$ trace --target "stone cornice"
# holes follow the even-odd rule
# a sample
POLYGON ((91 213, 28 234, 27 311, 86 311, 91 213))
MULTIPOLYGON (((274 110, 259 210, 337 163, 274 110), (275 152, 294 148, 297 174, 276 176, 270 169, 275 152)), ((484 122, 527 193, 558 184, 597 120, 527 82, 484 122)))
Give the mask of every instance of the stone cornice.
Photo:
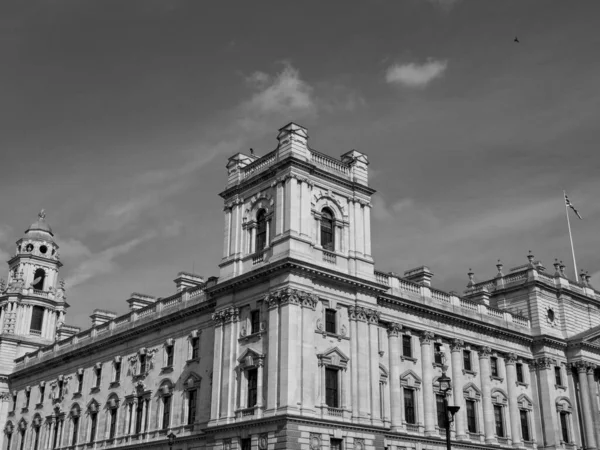
POLYGON ((188 306, 190 307, 175 311, 167 315, 159 317, 147 322, 133 322, 134 325, 130 328, 119 330, 113 334, 108 333, 100 338, 97 338, 93 341, 77 347, 48 359, 43 359, 40 361, 16 370, 10 375, 10 379, 18 379, 19 377, 45 371, 50 368, 59 367, 68 360, 86 355, 99 349, 120 343, 126 340, 138 338, 140 334, 156 332, 157 326, 163 326, 170 323, 178 321, 186 317, 196 315, 201 312, 215 308, 215 303, 211 301, 205 301, 188 306))
POLYGON ((525 344, 530 346, 533 341, 532 337, 518 331, 500 327, 490 326, 488 322, 468 317, 449 311, 438 309, 404 298, 394 296, 390 294, 386 294, 378 296, 378 304, 384 304, 386 303, 398 306, 401 308, 434 317, 441 322, 450 324, 467 329, 471 329, 491 335, 494 334, 503 336, 525 344))
POLYGON ((319 168, 319 167, 308 162, 290 156, 272 165, 266 170, 260 172, 255 176, 250 177, 227 189, 219 194, 223 199, 227 199, 234 195, 239 194, 253 187, 278 176, 282 170, 286 170, 290 167, 297 167, 311 174, 317 175, 321 178, 336 182, 338 184, 342 185, 351 191, 360 192, 366 195, 371 195, 376 192, 374 189, 359 183, 350 180, 344 177, 338 176, 319 168))
POLYGON ((361 321, 376 324, 379 322, 380 312, 376 310, 371 309, 358 306, 349 306, 348 310, 349 320, 352 321, 361 321))
POLYGON ((564 350, 567 346, 567 342, 563 339, 547 335, 540 335, 542 336, 537 336, 533 338, 533 347, 548 347, 560 350, 564 350))

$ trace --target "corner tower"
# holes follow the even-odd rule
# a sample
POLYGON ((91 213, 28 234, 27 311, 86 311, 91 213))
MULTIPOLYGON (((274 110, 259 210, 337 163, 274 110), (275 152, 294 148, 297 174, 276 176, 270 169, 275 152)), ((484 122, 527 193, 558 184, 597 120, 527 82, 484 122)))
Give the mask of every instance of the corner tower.
POLYGON ((376 192, 368 186, 368 160, 365 155, 355 150, 343 154, 339 160, 318 152, 309 146, 307 129, 293 122, 279 129, 277 149, 261 157, 239 153, 228 159, 228 187, 221 194, 225 202, 225 226, 223 259, 220 265, 220 279, 224 280, 249 272, 263 265, 288 257, 329 270, 370 279, 375 278, 371 250, 370 215, 372 193, 376 192))

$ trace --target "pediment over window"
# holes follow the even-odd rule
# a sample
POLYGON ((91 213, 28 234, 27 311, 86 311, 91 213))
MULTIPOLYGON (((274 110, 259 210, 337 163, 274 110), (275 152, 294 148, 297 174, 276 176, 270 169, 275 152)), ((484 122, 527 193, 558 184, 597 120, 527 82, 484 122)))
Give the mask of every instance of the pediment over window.
POLYGON ((402 386, 408 387, 419 388, 422 382, 421 378, 412 370, 406 370, 400 377, 400 382, 402 386))
POLYGON ((507 404, 507 397, 506 393, 502 390, 498 388, 496 388, 492 390, 491 395, 493 402, 499 404, 507 404))
POLYGON ((524 409, 529 409, 529 410, 533 409, 533 403, 530 398, 526 395, 522 394, 518 397, 517 401, 519 408, 524 409))
POLYGON ((474 384, 473 383, 469 383, 464 386, 463 391, 465 398, 472 399, 476 400, 481 398, 481 392, 479 388, 474 384))
POLYGON ((559 397, 556 401, 556 405, 557 411, 563 411, 572 412, 572 407, 571 402, 568 398, 563 396, 564 397, 559 397))
POLYGON ((260 354, 254 350, 250 349, 246 349, 238 359, 239 367, 244 370, 250 368, 255 367, 262 366, 264 362, 264 355, 260 354))
POLYGON ((349 359, 338 347, 334 347, 321 354, 318 354, 317 357, 319 361, 320 366, 326 365, 327 366, 331 366, 343 369, 346 369, 349 359))
POLYGON ((200 386, 201 378, 200 376, 194 373, 190 373, 190 375, 189 375, 184 383, 184 387, 187 389, 192 389, 200 386))

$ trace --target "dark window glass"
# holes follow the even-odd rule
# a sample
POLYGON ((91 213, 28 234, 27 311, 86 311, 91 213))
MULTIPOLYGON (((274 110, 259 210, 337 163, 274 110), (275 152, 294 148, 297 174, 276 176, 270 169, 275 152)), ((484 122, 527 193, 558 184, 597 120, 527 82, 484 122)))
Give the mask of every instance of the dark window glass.
POLYGON ((248 383, 248 400, 247 407, 249 408, 255 406, 257 402, 257 392, 258 370, 256 369, 252 369, 247 371, 248 383))
POLYGON ((96 370, 96 387, 98 387, 99 388, 101 384, 102 368, 103 367, 98 367, 96 370))
POLYGON ((436 394, 436 405, 437 419, 437 423, 439 428, 445 428, 446 426, 446 422, 445 405, 444 396, 440 394, 436 394))
POLYGON ((515 367, 516 369, 516 374, 517 382, 523 383, 524 381, 523 371, 523 367, 522 363, 516 363, 515 367))
POLYGON ((473 370, 472 369, 471 362, 471 352, 468 350, 463 350, 463 369, 469 371, 473 370))
POLYGON ((26 408, 30 407, 29 406, 30 400, 30 391, 25 391, 26 398, 25 407, 26 408))
POLYGON ((32 285, 32 287, 36 290, 40 290, 40 291, 44 289, 44 283, 46 274, 44 270, 40 268, 39 268, 35 271, 34 275, 34 279, 32 285))
POLYGON ((414 391, 411 389, 406 389, 406 387, 403 391, 404 395, 404 403, 405 417, 405 421, 410 424, 416 424, 415 414, 415 410, 414 391))
POLYGON ((496 435, 500 437, 504 437, 504 430, 503 415, 502 406, 498 405, 494 405, 494 413, 495 421, 496 435))
POLYGON ((336 333, 336 310, 334 309, 326 309, 325 316, 325 320, 326 332, 331 333, 336 333))
POLYGON ((136 407, 136 422, 135 433, 137 434, 141 432, 142 431, 143 413, 144 400, 142 398, 138 398, 138 401, 136 407))
POLYGON ((128 423, 128 427, 127 434, 131 434, 131 430, 133 413, 133 403, 129 403, 128 408, 128 414, 129 418, 128 423))
POLYGON ((568 413, 561 410, 560 415, 560 420, 562 439, 565 443, 569 443, 570 441, 569 437, 568 420, 568 413))
POLYGON ((148 418, 149 411, 150 399, 146 399, 145 420, 144 432, 148 430, 149 423, 148 418))
POLYGON ((476 433, 477 431, 476 408, 475 401, 471 400, 466 400, 467 425, 469 433, 476 433))
POLYGON ((42 403, 44 402, 45 390, 45 385, 41 385, 39 389, 40 389, 40 403, 42 403))
POLYGON ((91 423, 90 442, 94 442, 96 437, 97 423, 97 413, 91 413, 90 415, 91 423))
POLYGON ((412 340, 410 335, 403 335, 402 338, 403 356, 408 357, 412 357, 413 353, 412 352, 412 340))
POLYGON ((163 411, 162 428, 164 429, 168 428, 170 423, 171 401, 171 397, 170 395, 168 396, 164 396, 163 399, 163 411))
POLYGON ((334 222, 332 213, 329 209, 325 209, 322 211, 321 224, 321 246, 326 250, 333 251, 335 250, 334 237, 334 222))
POLYGON ((141 374, 145 374, 146 370, 146 355, 144 354, 140 354, 139 357, 139 363, 140 361, 139 369, 139 373, 141 374))
POLYGON ((330 450, 342 450, 343 440, 339 439, 330 439, 330 450))
POLYGON ((252 334, 257 333, 260 331, 260 311, 258 310, 252 310, 251 313, 250 317, 251 323, 251 332, 252 334))
POLYGON ((257 215, 257 220, 256 243, 256 247, 255 251, 258 252, 262 251, 266 247, 267 237, 267 233, 266 212, 262 209, 257 215))
POLYGON ((77 374, 78 385, 77 392, 80 393, 82 392, 83 388, 83 377, 84 375, 83 370, 81 373, 77 374))
POLYGON ((443 364, 443 360, 441 350, 442 347, 440 343, 435 343, 434 346, 434 362, 441 365, 443 364))
POLYGON ((58 394, 59 398, 62 398, 63 394, 63 382, 64 381, 60 380, 58 382, 58 394))
POLYGON ((251 450, 251 438, 246 438, 241 440, 241 450, 251 450))
POLYGON ((490 360, 490 364, 491 376, 499 376, 498 367, 498 361, 496 357, 491 357, 490 360))
POLYGON ((115 382, 119 382, 120 381, 121 369, 121 362, 115 362, 114 365, 114 371, 115 369, 114 376, 114 380, 115 382))
POLYGON ((174 350, 173 345, 167 345, 166 348, 166 366, 169 367, 173 366, 174 352, 174 350))
POLYGON ((530 441, 529 423, 528 418, 528 412, 525 410, 520 410, 520 417, 521 427, 522 439, 525 441, 530 441))
POLYGON ((555 376, 555 381, 557 385, 562 386, 562 382, 561 369, 558 365, 554 368, 555 376))
POLYGON ((12 441, 12 433, 7 433, 7 449, 10 449, 12 441))
POLYGON ((70 445, 76 445, 78 442, 79 421, 79 416, 76 416, 72 418, 73 431, 72 432, 72 444, 70 445))
POLYGON ((35 427, 34 430, 34 443, 33 450, 38 450, 39 448, 39 441, 40 427, 35 427))
POLYGON ((116 429, 117 409, 113 408, 109 410, 110 412, 110 424, 109 435, 109 439, 113 439, 115 437, 116 433, 116 429))
POLYGON ((24 450, 25 438, 25 430, 21 430, 20 433, 20 450, 24 450))
POLYGON ((30 332, 39 332, 37 334, 41 333, 42 329, 43 322, 44 308, 40 306, 33 306, 31 320, 30 328, 30 332))
POLYGON ((191 359, 197 359, 199 356, 199 337, 195 337, 191 339, 191 359))
POLYGON ((16 409, 18 397, 18 393, 14 395, 13 396, 13 400, 12 411, 14 412, 16 409))
POLYGON ((188 420, 187 422, 189 426, 195 422, 196 414, 197 392, 197 390, 191 390, 189 391, 188 392, 188 420))
POLYGON ((326 368, 325 378, 326 384, 326 404, 330 407, 337 408, 339 407, 338 384, 338 370, 336 369, 326 368))

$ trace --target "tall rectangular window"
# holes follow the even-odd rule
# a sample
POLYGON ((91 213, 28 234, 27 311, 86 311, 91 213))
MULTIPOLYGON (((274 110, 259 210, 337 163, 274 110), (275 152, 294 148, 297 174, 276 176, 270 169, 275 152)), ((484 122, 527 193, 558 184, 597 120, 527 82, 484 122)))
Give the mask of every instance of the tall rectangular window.
POLYGON ((444 396, 440 394, 436 394, 436 404, 437 420, 437 424, 439 428, 445 428, 446 426, 446 422, 445 403, 444 396))
POLYGON ((84 374, 83 369, 81 372, 77 374, 77 393, 81 393, 83 389, 83 380, 84 374))
POLYGON ((329 333, 336 333, 337 329, 336 328, 336 311, 337 310, 328 308, 325 312, 325 326, 326 330, 325 331, 329 333))
POLYGON ((145 354, 140 354, 139 357, 139 374, 144 374, 146 373, 147 363, 147 359, 145 354))
POLYGON ((498 405, 494 405, 494 415, 495 421, 496 435, 500 437, 504 437, 504 429, 503 414, 503 410, 502 406, 498 405))
POLYGON ((329 407, 338 408, 339 406, 338 378, 338 369, 326 368, 325 370, 326 392, 326 403, 329 407))
POLYGON ((463 350, 463 369, 467 371, 472 371, 471 358, 471 354, 470 350, 463 350))
POLYGON ((410 335, 403 335, 402 338, 402 342, 403 356, 406 357, 412 358, 413 355, 412 350, 412 339, 410 335))
POLYGON ((191 348, 191 359, 198 359, 199 355, 199 337, 193 337, 190 342, 191 348))
POLYGON ((335 247, 334 242, 334 223, 333 216, 327 208, 322 211, 322 215, 320 223, 321 239, 321 245, 324 250, 334 251, 335 247))
POLYGON ((475 401, 471 400, 466 400, 467 425, 468 431, 471 433, 477 433, 476 407, 475 401))
POLYGON ((72 434, 72 444, 70 444, 74 446, 78 443, 78 439, 79 423, 80 417, 75 415, 72 419, 72 427, 73 425, 72 434))
POLYGON ((555 381, 556 385, 561 386, 562 386, 562 381, 561 370, 560 366, 555 366, 554 370, 555 376, 555 381))
POLYGON ((241 439, 241 450, 251 450, 251 438, 244 438, 246 439, 241 439))
POLYGON ((569 443, 570 441, 569 437, 568 418, 568 413, 564 411, 560 411, 560 417, 561 433, 562 439, 565 443, 569 443))
POLYGON ((119 361, 115 361, 114 366, 114 382, 120 382, 121 370, 121 362, 119 361))
POLYGON ((88 442, 94 442, 96 437, 97 423, 97 416, 98 416, 97 412, 94 412, 90 414, 91 426, 90 437, 90 441, 88 442))
POLYGON ((110 417, 109 439, 113 439, 114 438, 116 434, 116 430, 117 408, 113 408, 109 409, 110 417))
POLYGON ((247 371, 248 383, 248 400, 247 407, 250 408, 255 406, 257 402, 257 389, 258 373, 258 369, 251 369, 247 371))
POLYGON ((174 358, 174 346, 172 345, 168 345, 165 347, 166 359, 166 367, 171 367, 173 366, 174 358))
POLYGON ((100 366, 96 368, 96 378, 95 387, 99 388, 101 385, 102 367, 100 366))
POLYGON ((499 376, 498 365, 498 361, 497 357, 490 357, 490 366, 491 376, 497 377, 499 376))
POLYGON ((410 389, 404 388, 403 392, 404 396, 404 403, 405 421, 409 424, 415 424, 416 422, 415 405, 415 401, 414 390, 410 389))
POLYGON ((25 434, 26 430, 20 430, 20 450, 24 450, 25 438, 25 434))
POLYGON ((45 390, 45 384, 39 386, 40 394, 40 402, 38 403, 42 404, 44 402, 45 390))
POLYGON ((188 420, 186 424, 191 425, 195 422, 196 414, 197 392, 196 388, 193 390, 188 391, 188 420))
POLYGON ((142 398, 138 398, 136 409, 136 422, 135 433, 137 434, 141 433, 142 429, 143 413, 144 400, 142 398))
POLYGON ((437 364, 442 365, 443 363, 443 358, 441 350, 443 346, 439 343, 434 343, 434 363, 437 364))
POLYGON ((258 309, 256 310, 251 311, 250 317, 251 325, 251 332, 252 334, 257 333, 260 331, 260 312, 258 309))
POLYGON ((33 306, 30 327, 30 334, 40 334, 42 330, 44 310, 44 308, 40 306, 33 306))
POLYGON ((33 450, 38 450, 39 448, 39 443, 40 427, 38 426, 34 428, 34 443, 33 450))
POLYGON ((25 408, 28 408, 30 403, 30 390, 26 390, 25 392, 26 400, 25 404, 25 408))
POLYGON ((17 404, 18 397, 18 393, 15 393, 13 396, 13 400, 12 411, 15 412, 17 404))
POLYGON ((343 448, 343 440, 341 439, 332 439, 334 438, 330 439, 330 450, 342 450, 343 448))
POLYGON ((162 429, 166 429, 169 428, 170 423, 171 401, 171 397, 172 396, 168 395, 163 397, 163 410, 162 425, 162 429))
POLYGON ((521 429, 522 439, 525 441, 531 441, 530 432, 529 430, 528 411, 524 410, 520 410, 520 415, 521 429))
POLYGON ((524 380, 523 367, 522 363, 516 363, 515 365, 517 382, 524 383, 524 380))

